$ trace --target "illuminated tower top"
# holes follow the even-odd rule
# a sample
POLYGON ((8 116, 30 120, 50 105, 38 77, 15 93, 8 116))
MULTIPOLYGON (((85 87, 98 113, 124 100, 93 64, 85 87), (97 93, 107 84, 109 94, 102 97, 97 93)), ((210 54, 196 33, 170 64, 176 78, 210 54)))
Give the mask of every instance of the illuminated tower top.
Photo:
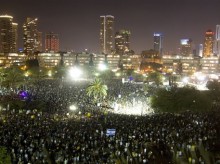
POLYGON ((154 33, 154 50, 158 52, 161 57, 163 53, 163 35, 160 33, 154 33))
POLYGON ((205 39, 204 44, 203 57, 209 57, 213 55, 213 48, 214 36, 214 32, 211 30, 207 30, 205 33, 205 39))

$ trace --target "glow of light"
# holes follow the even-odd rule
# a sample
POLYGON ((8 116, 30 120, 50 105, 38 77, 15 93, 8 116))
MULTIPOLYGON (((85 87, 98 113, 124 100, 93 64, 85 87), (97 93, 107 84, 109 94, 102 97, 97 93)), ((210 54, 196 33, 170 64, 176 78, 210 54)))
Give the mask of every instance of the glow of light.
POLYGON ((141 101, 137 101, 132 104, 130 102, 125 105, 121 105, 120 103, 115 103, 113 106, 114 111, 113 112, 118 114, 133 115, 145 115, 150 114, 155 112, 150 108, 148 104, 140 102, 141 101))
POLYGON ((117 77, 121 75, 120 74, 119 72, 115 74, 117 77))
POLYGON ((197 72, 194 74, 196 78, 200 81, 204 81, 206 77, 204 74, 200 72, 197 72))
POLYGON ((182 80, 183 83, 188 83, 189 81, 188 77, 184 77, 182 80))
POLYGON ((72 67, 71 69, 70 67, 69 73, 70 77, 74 80, 79 80, 80 76, 82 75, 82 71, 78 68, 76 67, 72 67))
POLYGON ((95 73, 95 76, 99 76, 99 73, 95 73))
POLYGON ((29 73, 27 72, 23 75, 26 77, 30 76, 29 75, 29 73))
POLYGON ((52 75, 52 73, 50 69, 48 72, 48 76, 51 77, 52 75))
POLYGON ((214 74, 211 74, 209 77, 209 78, 217 80, 219 79, 218 75, 214 74))
POLYGON ((78 108, 74 105, 72 105, 68 108, 72 111, 74 111, 78 108))
POLYGON ((104 71, 108 68, 107 67, 104 63, 100 63, 98 67, 98 68, 100 71, 104 71))

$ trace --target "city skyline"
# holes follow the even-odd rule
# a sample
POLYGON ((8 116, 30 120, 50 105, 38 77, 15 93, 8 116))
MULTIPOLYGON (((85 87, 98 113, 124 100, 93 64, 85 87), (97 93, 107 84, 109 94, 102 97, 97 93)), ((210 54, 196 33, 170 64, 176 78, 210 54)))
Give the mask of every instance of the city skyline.
POLYGON ((136 53, 140 53, 142 50, 153 49, 153 34, 158 31, 164 35, 164 51, 176 52, 179 47, 179 40, 182 38, 192 38, 196 45, 203 44, 204 42, 204 33, 209 29, 215 31, 216 24, 220 24, 220 10, 218 10, 218 6, 220 6, 220 1, 216 0, 184 0, 176 2, 175 0, 168 0, 164 1, 160 0, 150 0, 147 2, 140 0, 138 3, 131 0, 122 0, 119 2, 115 0, 107 1, 96 0, 90 1, 83 0, 65 1, 52 0, 31 2, 27 0, 16 1, 10 0, 1 5, 0 14, 7 14, 14 17, 13 21, 18 23, 19 39, 19 48, 22 48, 22 26, 27 17, 37 17, 39 20, 39 30, 43 32, 43 36, 51 31, 60 35, 60 49, 64 50, 83 51, 85 48, 92 52, 99 52, 99 45, 100 15, 113 15, 115 18, 115 32, 121 29, 129 29, 131 32, 131 47, 136 53))

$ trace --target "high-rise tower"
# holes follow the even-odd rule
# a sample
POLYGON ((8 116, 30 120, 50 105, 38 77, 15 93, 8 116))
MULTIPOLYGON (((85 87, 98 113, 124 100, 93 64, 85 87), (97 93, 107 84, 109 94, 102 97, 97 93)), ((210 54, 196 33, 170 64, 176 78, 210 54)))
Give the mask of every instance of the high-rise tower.
POLYGON ((37 27, 37 23, 38 19, 36 17, 35 19, 31 18, 27 18, 27 19, 23 26, 24 36, 24 53, 27 55, 32 55, 35 53, 33 52, 41 51, 42 49, 42 33, 38 31, 37 27))
POLYGON ((15 52, 17 51, 16 46, 17 48, 17 41, 16 43, 17 35, 17 25, 13 23, 13 17, 8 15, 1 15, 0 18, 0 52, 2 53, 6 53, 15 52))
POLYGON ((114 16, 108 15, 104 16, 100 16, 101 21, 100 34, 100 43, 101 53, 110 54, 113 50, 113 42, 114 36, 113 38, 114 27, 113 29, 114 25, 114 16))
POLYGON ((12 36, 13 44, 12 48, 13 46, 12 50, 13 52, 17 52, 18 48, 18 24, 16 23, 12 23, 12 36))
POLYGON ((216 25, 216 31, 214 44, 213 53, 216 55, 220 55, 220 25, 216 25))
POLYGON ((45 35, 45 51, 50 52, 50 51, 57 52, 59 51, 59 39, 58 34, 55 34, 52 32, 48 33, 45 35))
POLYGON ((158 52, 160 57, 161 56, 163 55, 163 35, 160 33, 154 33, 154 50, 158 52))
POLYGON ((183 56, 187 57, 192 56, 192 40, 190 39, 181 39, 180 42, 180 47, 181 45, 180 50, 180 54, 183 56))
POLYGON ((213 48, 214 36, 214 32, 211 30, 207 30, 205 34, 204 48, 203 51, 203 57, 209 57, 213 55, 213 48))
POLYGON ((116 54, 123 55, 127 53, 125 52, 129 52, 130 48, 130 36, 131 34, 129 30, 121 30, 118 32, 116 32, 115 37, 115 46, 116 54))

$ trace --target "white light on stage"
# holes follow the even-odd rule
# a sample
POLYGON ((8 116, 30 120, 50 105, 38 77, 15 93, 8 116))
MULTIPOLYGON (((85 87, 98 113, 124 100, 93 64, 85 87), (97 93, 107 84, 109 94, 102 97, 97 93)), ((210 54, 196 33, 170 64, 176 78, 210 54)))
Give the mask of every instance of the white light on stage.
POLYGON ((142 115, 151 114, 153 113, 153 109, 151 109, 149 105, 146 103, 142 103, 141 101, 137 101, 136 103, 135 101, 135 104, 126 103, 126 105, 118 104, 119 103, 114 103, 113 107, 114 109, 114 113, 120 114, 133 115, 142 115))

